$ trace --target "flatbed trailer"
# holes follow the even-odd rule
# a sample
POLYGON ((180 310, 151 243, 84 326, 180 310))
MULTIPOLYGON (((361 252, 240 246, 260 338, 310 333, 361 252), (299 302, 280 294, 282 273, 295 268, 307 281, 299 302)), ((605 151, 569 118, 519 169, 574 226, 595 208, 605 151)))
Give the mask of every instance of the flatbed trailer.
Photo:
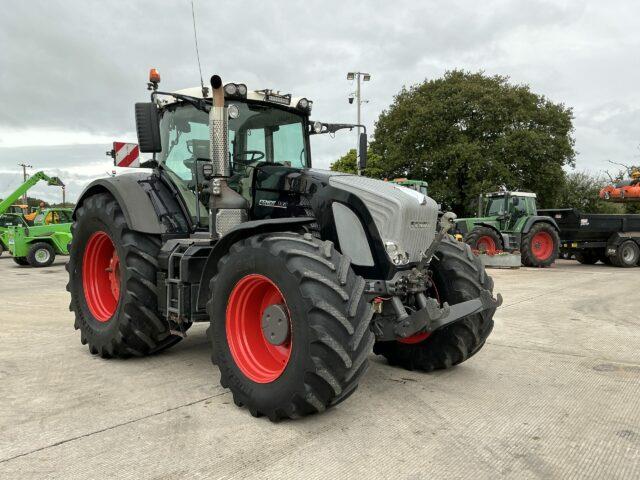
POLYGON ((620 267, 633 267, 638 265, 640 261, 640 214, 594 214, 581 212, 576 209, 551 209, 539 210, 543 215, 547 215, 553 218, 559 227, 561 243, 560 248, 562 254, 575 257, 581 264, 594 264, 599 261, 608 264, 620 267))

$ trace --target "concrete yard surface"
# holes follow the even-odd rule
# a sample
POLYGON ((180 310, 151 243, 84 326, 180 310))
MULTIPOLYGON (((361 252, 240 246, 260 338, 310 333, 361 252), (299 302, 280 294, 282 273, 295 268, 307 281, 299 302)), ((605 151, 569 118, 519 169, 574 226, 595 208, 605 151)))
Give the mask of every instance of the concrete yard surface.
POLYGON ((229 391, 219 386, 219 370, 211 364, 205 325, 196 325, 182 343, 160 355, 130 360, 104 360, 90 354, 73 328, 63 257, 46 269, 19 268, 6 254, 0 258, 1 297, 0 326, 0 479, 61 478, 202 479, 225 478, 391 478, 395 479, 486 478, 640 478, 640 310, 638 306, 640 271, 564 261, 548 269, 490 270, 505 301, 495 316, 496 326, 485 347, 471 360, 451 370, 428 374, 392 368, 381 358, 371 355, 370 368, 353 397, 322 415, 274 424, 234 405, 229 391))

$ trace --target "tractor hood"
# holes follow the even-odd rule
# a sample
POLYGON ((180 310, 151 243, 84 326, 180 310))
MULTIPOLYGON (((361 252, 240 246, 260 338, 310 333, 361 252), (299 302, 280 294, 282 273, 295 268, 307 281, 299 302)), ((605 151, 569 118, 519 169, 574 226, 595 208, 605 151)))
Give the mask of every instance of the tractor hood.
POLYGON ((438 205, 433 199, 409 188, 383 181, 360 176, 341 174, 329 175, 328 183, 331 187, 348 192, 358 197, 366 207, 376 227, 382 241, 389 254, 396 250, 404 256, 404 263, 413 263, 419 261, 423 252, 430 246, 434 239, 437 227, 438 213, 438 205))

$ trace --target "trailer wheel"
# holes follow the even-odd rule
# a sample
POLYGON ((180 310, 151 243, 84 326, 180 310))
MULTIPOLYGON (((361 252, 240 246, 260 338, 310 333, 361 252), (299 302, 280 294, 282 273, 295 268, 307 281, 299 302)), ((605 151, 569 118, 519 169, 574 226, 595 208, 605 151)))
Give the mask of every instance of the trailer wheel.
POLYGON ((27 257, 15 257, 14 255, 13 260, 14 262, 20 266, 28 266, 29 264, 29 263, 26 258, 27 257))
POLYGON ((0 257, 1 257, 5 250, 4 246, 0 241, 0 257))
POLYGON ((322 242, 310 234, 275 233, 254 236, 238 242, 219 262, 217 274, 211 280, 212 297, 207 305, 211 320, 211 334, 213 346, 213 363, 219 366, 222 386, 231 390, 236 406, 246 406, 253 416, 267 415, 272 422, 284 418, 295 418, 322 411, 346 398, 354 392, 368 365, 367 358, 371 351, 374 337, 369 327, 374 310, 363 294, 366 282, 352 271, 349 259, 338 252, 331 242, 322 242))
POLYGON ((36 268, 45 267, 51 265, 55 259, 55 251, 50 244, 43 242, 37 242, 30 247, 26 258, 29 265, 36 268))
POLYGON ((140 356, 157 352, 176 344, 182 338, 170 333, 167 322, 161 318, 157 307, 158 297, 156 283, 157 257, 161 244, 159 236, 140 233, 129 229, 120 206, 110 194, 100 193, 89 197, 78 207, 72 229, 73 238, 67 268, 69 275, 67 289, 71 294, 70 310, 75 313, 74 327, 80 330, 82 344, 88 344, 90 352, 104 358, 117 357, 140 356))
POLYGON ((464 239, 465 243, 469 244, 471 248, 480 251, 489 252, 493 252, 504 249, 502 238, 500 236, 496 231, 488 227, 480 226, 474 228, 464 239))
POLYGON ((632 240, 627 240, 619 245, 617 249, 616 254, 610 257, 614 266, 625 268, 630 268, 636 266, 640 259, 640 247, 632 240))
MULTIPOLYGON (((467 360, 481 349, 493 328, 493 316, 496 309, 490 309, 464 318, 448 326, 429 334, 418 334, 413 338, 396 341, 377 342, 374 346, 374 353, 384 356, 390 364, 410 370, 430 371, 449 368, 467 360)), ((431 267, 438 298, 442 302, 454 304, 478 297, 483 289, 493 292, 493 281, 486 273, 483 265, 466 244, 456 241, 451 237, 446 237, 439 247, 431 263, 431 267)))
POLYGON ((558 233, 554 227, 547 223, 543 222, 539 222, 534 224, 527 234, 523 235, 521 242, 521 256, 523 265, 533 267, 548 267, 555 262, 558 257, 560 240, 558 233))
POLYGON ((599 259, 599 257, 594 251, 586 249, 575 253, 575 258, 579 263, 588 265, 592 265, 596 264, 599 259))

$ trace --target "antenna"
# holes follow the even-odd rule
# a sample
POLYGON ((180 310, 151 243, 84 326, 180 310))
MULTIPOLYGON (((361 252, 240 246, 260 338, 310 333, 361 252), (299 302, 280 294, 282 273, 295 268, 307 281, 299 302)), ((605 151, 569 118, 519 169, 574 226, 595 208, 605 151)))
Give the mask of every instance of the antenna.
POLYGON ((203 98, 207 96, 208 92, 208 88, 204 86, 200 60, 199 53, 197 33, 196 26, 194 6, 193 0, 191 0, 191 5, 192 15, 194 34, 195 46, 198 66, 203 97, 203 98))

